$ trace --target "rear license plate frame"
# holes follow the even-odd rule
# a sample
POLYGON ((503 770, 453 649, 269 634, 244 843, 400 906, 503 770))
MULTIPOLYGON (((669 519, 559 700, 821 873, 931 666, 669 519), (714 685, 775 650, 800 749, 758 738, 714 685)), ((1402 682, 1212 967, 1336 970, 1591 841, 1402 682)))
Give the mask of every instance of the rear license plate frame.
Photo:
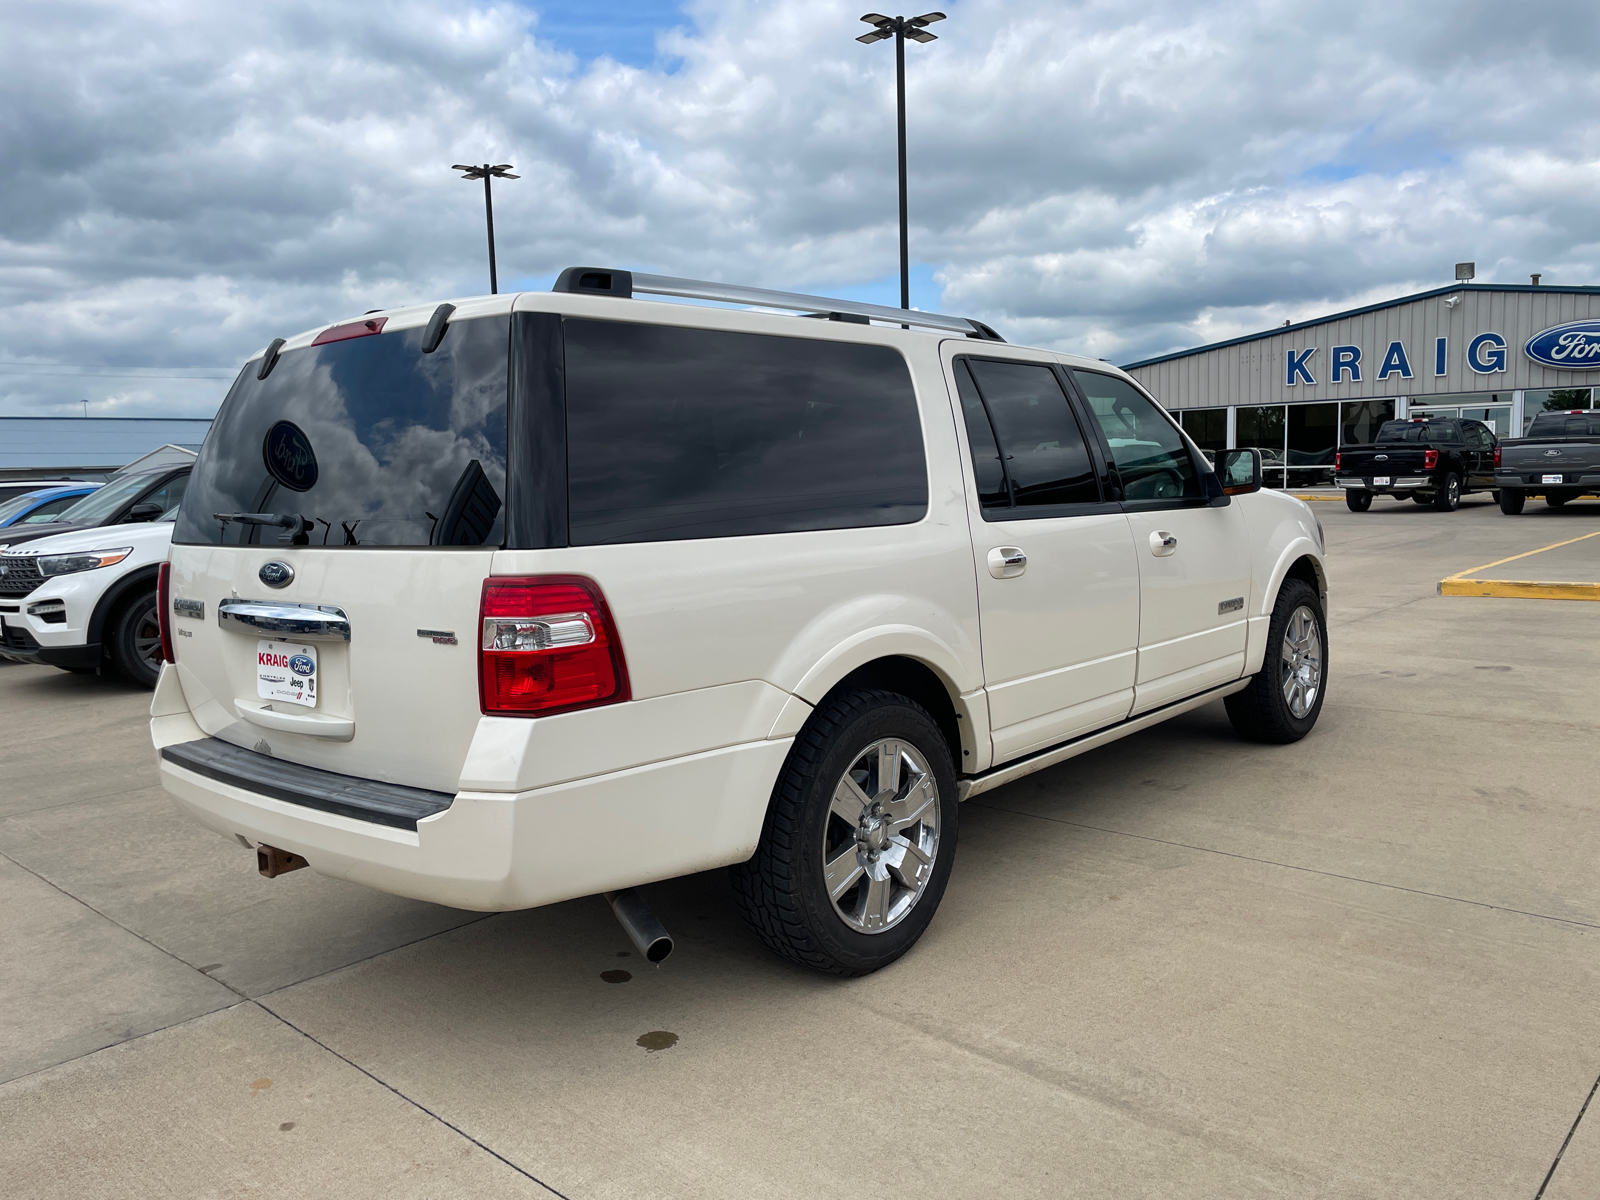
POLYGON ((257 695, 259 699, 311 708, 317 705, 319 658, 316 647, 312 644, 262 639, 256 643, 257 660, 256 669, 257 695))

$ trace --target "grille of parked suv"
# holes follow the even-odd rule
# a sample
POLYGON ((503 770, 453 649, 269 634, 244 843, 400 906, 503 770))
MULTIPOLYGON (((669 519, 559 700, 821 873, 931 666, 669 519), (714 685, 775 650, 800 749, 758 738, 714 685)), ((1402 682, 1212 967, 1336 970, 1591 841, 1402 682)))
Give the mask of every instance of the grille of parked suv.
POLYGON ((0 596, 10 598, 28 595, 42 583, 43 577, 33 556, 18 556, 2 555, 0 559, 0 596))

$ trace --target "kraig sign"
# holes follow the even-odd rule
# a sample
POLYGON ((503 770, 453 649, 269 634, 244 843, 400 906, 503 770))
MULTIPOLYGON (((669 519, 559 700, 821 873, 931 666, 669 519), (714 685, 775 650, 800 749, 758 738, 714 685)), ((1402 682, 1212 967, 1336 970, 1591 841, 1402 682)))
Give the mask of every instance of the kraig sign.
POLYGON ((1600 321, 1588 320, 1567 323, 1543 330, 1529 339, 1523 348, 1527 357, 1543 365, 1556 368, 1592 370, 1600 367, 1600 321))

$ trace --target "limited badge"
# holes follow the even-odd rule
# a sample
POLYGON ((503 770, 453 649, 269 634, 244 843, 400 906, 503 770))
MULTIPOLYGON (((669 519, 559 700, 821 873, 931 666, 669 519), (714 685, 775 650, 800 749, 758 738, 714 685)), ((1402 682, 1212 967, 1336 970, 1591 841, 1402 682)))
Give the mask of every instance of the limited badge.
POLYGON ((285 487, 298 492, 306 492, 316 485, 318 477, 318 466, 309 438, 298 426, 288 421, 278 421, 268 431, 263 442, 263 456, 266 467, 273 477, 285 487))

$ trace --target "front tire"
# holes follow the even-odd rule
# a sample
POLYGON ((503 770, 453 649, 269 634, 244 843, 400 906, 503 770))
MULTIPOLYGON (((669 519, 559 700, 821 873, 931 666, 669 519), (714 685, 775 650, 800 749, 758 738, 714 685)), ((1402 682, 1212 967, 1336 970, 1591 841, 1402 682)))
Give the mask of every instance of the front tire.
POLYGON ((905 696, 877 690, 850 690, 823 701, 796 738, 777 781, 755 856, 729 870, 741 914, 764 943, 781 957, 821 972, 846 976, 865 975, 892 963, 911 948, 930 924, 948 882, 956 846, 958 809, 953 758, 944 736, 926 711, 905 696))
POLYGON ((1365 489, 1346 489, 1345 497, 1349 510, 1353 512, 1365 512, 1369 510, 1373 501, 1373 493, 1365 489))
POLYGON ((1236 732, 1248 740, 1285 745, 1302 739, 1314 727, 1324 700, 1327 669, 1327 629, 1320 599, 1315 589, 1297 579, 1287 579, 1281 587, 1268 628, 1266 661, 1245 689, 1226 698, 1225 707, 1236 732))
POLYGON ((1458 509, 1461 497, 1461 480, 1458 475, 1451 473, 1446 476, 1442 485, 1437 488, 1434 494, 1433 505, 1436 511, 1445 512, 1453 512, 1458 509))
POLYGON ((1526 493, 1520 490, 1502 489, 1498 494, 1499 509, 1506 515, 1518 515, 1523 511, 1526 501, 1526 493))
POLYGON ((108 654, 115 670, 131 683, 153 689, 156 683, 163 658, 160 637, 158 603, 154 589, 136 595, 122 606, 109 624, 107 631, 108 654))

